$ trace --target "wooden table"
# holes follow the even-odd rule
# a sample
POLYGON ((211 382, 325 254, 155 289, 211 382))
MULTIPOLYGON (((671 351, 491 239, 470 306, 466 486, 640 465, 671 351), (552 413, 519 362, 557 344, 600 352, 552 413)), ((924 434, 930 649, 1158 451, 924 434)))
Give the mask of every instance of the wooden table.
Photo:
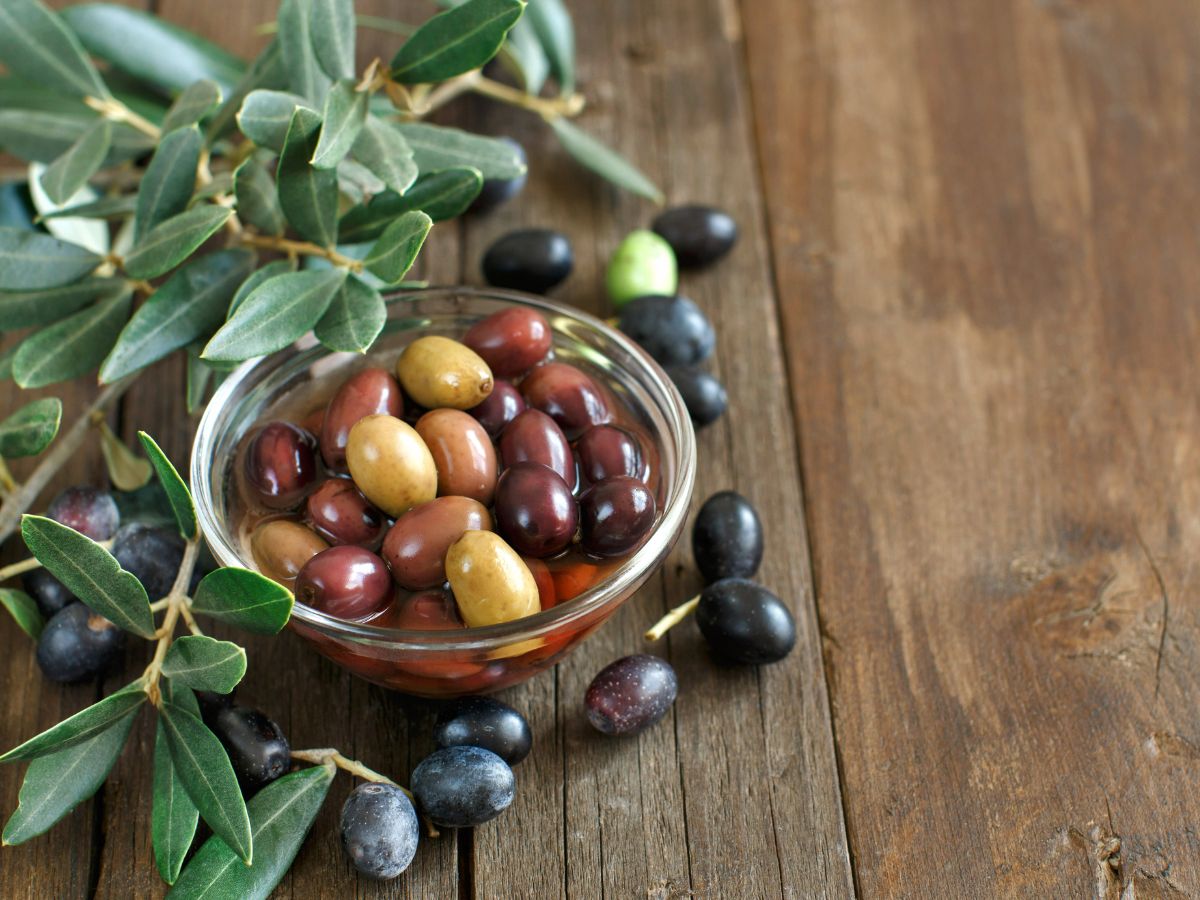
MULTIPOLYGON (((627 153, 663 185, 672 202, 709 201, 733 212, 744 235, 731 259, 682 285, 711 315, 721 336, 714 367, 730 388, 730 414, 701 435, 697 499, 731 486, 753 499, 769 529, 762 579, 794 604, 801 638, 787 662, 758 670, 716 667, 689 625, 662 645, 683 686, 672 715, 637 740, 603 740, 585 724, 580 701, 589 678, 610 659, 641 649, 640 630, 698 586, 685 540, 649 586, 559 668, 504 696, 528 715, 537 736, 513 809, 493 825, 425 842, 409 874, 381 887, 357 880, 337 845, 336 814, 349 781, 342 778, 279 895, 301 897, 845 897, 1179 897, 1200 895, 1200 661, 1195 555, 1200 544, 1200 410, 1196 362, 1200 341, 1200 6, 1180 0, 1024 0, 960 2, 781 0, 576 1, 587 127, 627 153)), ((649 206, 579 174, 536 121, 468 101, 448 121, 519 138, 530 151, 532 176, 522 199, 490 217, 437 227, 424 255, 426 278, 477 283, 480 252, 497 235, 519 225, 557 225, 573 238, 579 265, 560 296, 602 311, 601 267, 622 234, 652 217, 649 206)), ((428 749, 432 708, 359 683, 288 636, 252 641, 244 697, 270 711, 298 746, 337 746, 402 779, 428 749)), ((103 791, 47 836, 0 856, 0 897, 160 896, 149 847, 150 729, 145 721, 103 791)), ((62 689, 40 681, 27 640, 9 624, 0 626, 0 745, 10 746, 98 697, 98 684, 62 689)), ((130 395, 113 420, 127 437, 146 427, 181 461, 195 425, 182 412, 181 367, 174 362, 130 395)), ((262 42, 253 31, 275 4, 158 0, 157 11, 247 54, 262 42)), ((97 452, 76 459, 60 484, 102 478, 97 452)), ((0 808, 15 807, 19 772, 0 772, 0 808)), ((414 17, 417 4, 374 1, 361 11, 414 17)), ((387 54, 391 41, 369 34, 363 55, 387 54)), ((66 390, 77 410, 93 390, 66 390)))

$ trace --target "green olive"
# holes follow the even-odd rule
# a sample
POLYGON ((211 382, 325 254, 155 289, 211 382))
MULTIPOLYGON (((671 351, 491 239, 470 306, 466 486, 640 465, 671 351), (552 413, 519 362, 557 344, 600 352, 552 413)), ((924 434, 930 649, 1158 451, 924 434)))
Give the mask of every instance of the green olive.
POLYGON ((382 413, 361 418, 350 430, 346 448, 346 460, 353 480, 365 497, 390 516, 396 517, 415 506, 433 499, 437 491, 437 471, 432 455, 422 439, 411 426, 397 418, 382 413))
POLYGON ((416 340, 405 348, 396 365, 397 375, 405 391, 416 403, 429 409, 444 408, 467 410, 479 405, 492 391, 494 384, 492 372, 485 361, 474 351, 460 342, 442 336, 426 336, 416 340))
POLYGON ((656 233, 648 230, 636 230, 629 234, 616 249, 607 269, 607 285, 610 298, 616 307, 620 308, 636 297, 651 295, 675 295, 678 283, 676 258, 670 244, 656 233))
POLYGON ((275 519, 259 525, 252 534, 250 543, 252 555, 262 574, 286 586, 291 585, 299 571, 309 559, 327 548, 328 544, 311 529, 297 522, 283 519, 275 519))
POLYGON ((540 610, 539 592, 532 574, 523 560, 506 542, 493 532, 472 530, 465 533, 448 549, 445 562, 447 578, 464 622, 471 627, 495 624, 529 616, 540 610))

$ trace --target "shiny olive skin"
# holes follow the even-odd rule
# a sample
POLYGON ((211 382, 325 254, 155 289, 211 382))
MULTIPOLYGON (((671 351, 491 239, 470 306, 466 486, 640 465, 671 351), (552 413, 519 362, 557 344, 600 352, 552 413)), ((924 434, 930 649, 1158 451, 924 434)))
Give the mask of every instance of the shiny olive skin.
POLYGON ((477 406, 491 393, 494 383, 494 376, 487 364, 476 352, 460 342, 439 335, 428 335, 415 340, 404 349, 396 364, 397 376, 407 396, 420 406, 431 409, 444 407, 463 410, 477 406))
POLYGON ((477 746, 491 751, 499 756, 510 766, 515 766, 525 758, 532 748, 533 736, 528 722, 522 714, 507 704, 489 697, 471 696, 456 700, 440 714, 434 728, 433 739, 438 748, 457 746, 477 746))
POLYGON ((126 639, 125 633, 108 620, 94 613, 81 602, 73 602, 53 615, 45 625, 38 640, 36 658, 39 668, 48 680, 60 683, 72 683, 101 674, 114 666, 122 656, 126 639))
POLYGON ((495 491, 498 467, 494 446, 486 431, 470 414, 459 410, 445 408, 428 411, 416 424, 416 430, 430 451, 436 465, 439 496, 458 496, 469 497, 490 506, 495 491))
POLYGON ((415 508, 398 518, 385 537, 381 553, 391 568, 392 576, 397 583, 410 590, 421 590, 440 586, 446 581, 445 558, 449 547, 468 531, 484 531, 492 529, 492 518, 486 507, 471 498, 449 496, 438 498, 415 508))
POLYGON ((297 601, 334 617, 346 620, 364 620, 380 613, 390 602, 393 588, 392 581, 384 561, 377 555, 361 547, 345 545, 332 547, 313 556, 300 571, 296 579, 294 592, 297 601))
POLYGON ((485 253, 482 263, 482 272, 489 285, 541 294, 558 285, 570 275, 574 264, 574 256, 570 242, 564 234, 550 229, 522 229, 505 234, 495 241, 485 253))
POLYGON ((432 590, 410 596, 399 603, 393 612, 388 615, 386 622, 387 626, 400 629, 438 631, 462 629, 464 625, 454 601, 446 592, 439 590, 432 590))
POLYGON ((84 485, 69 487, 58 494, 47 509, 46 517, 73 529, 95 541, 103 541, 112 538, 120 524, 120 514, 114 498, 108 492, 84 485))
POLYGON ((459 828, 476 826, 495 818, 511 804, 515 794, 515 778, 510 768, 499 756, 487 749, 471 746, 453 746, 436 751, 420 763, 412 773, 410 786, 422 810, 428 819, 440 827, 459 828))
POLYGON ((523 555, 544 558, 556 555, 570 544, 578 528, 579 514, 578 505, 568 484, 552 469, 535 462, 522 462, 505 469, 497 484, 495 509, 497 530, 512 547, 523 555))
POLYGON ((327 406, 320 430, 320 451, 325 464, 336 471, 345 471, 346 446, 350 430, 356 422, 368 415, 381 414, 401 418, 404 410, 402 393, 395 377, 387 370, 372 367, 357 372, 342 383, 327 406))
POLYGON ((538 311, 527 307, 514 306, 502 309, 475 323, 464 336, 463 343, 472 349, 488 364, 494 375, 501 377, 513 377, 524 373, 542 361, 551 350, 552 336, 550 326, 545 317, 538 311))
POLYGON ((709 583, 728 578, 750 578, 757 572, 763 556, 764 544, 762 524, 754 508, 746 498, 734 491, 717 492, 707 499, 698 512, 692 529, 692 548, 695 561, 705 579, 709 583))
POLYGON ((258 525, 251 537, 251 551, 255 562, 262 574, 282 584, 289 585, 308 561, 314 556, 328 547, 327 542, 309 528, 299 523, 280 519, 258 525))
POLYGON ((480 404, 468 410, 469 414, 476 419, 493 440, 498 439, 507 425, 526 409, 526 404, 518 389, 509 382, 497 381, 488 397, 480 404))
POLYGON ((627 476, 644 481, 645 469, 640 443, 634 435, 622 428, 611 425, 599 425, 589 429, 582 434, 576 443, 575 450, 582 476, 592 483, 598 482, 614 476, 627 476))
POLYGON ((619 319, 619 329, 634 340, 663 366, 693 364, 702 362, 712 354, 716 343, 715 330, 707 317, 695 303, 687 297, 650 295, 636 298, 622 309, 619 319))
POLYGON ((379 545, 387 523, 382 512, 370 504, 349 479, 333 478, 325 481, 307 498, 306 505, 307 516, 314 530, 333 545, 349 544, 371 548, 379 545))
POLYGON ((655 520, 657 508, 654 496, 647 486, 635 479, 625 476, 616 476, 592 485, 579 498, 583 549, 592 555, 604 557, 621 556, 633 549, 651 529, 655 520))
POLYGON ((659 214, 652 223, 652 230, 666 240, 671 245, 680 268, 699 268, 709 265, 729 252, 737 241, 738 229, 736 222, 729 214, 715 207, 699 205, 686 205, 668 209, 659 214))
POLYGON ((318 475, 316 456, 317 440, 312 434, 288 422, 277 421, 267 424, 251 441, 245 456, 245 473, 247 483, 261 504, 271 509, 288 509, 297 505, 318 475))
POLYGON ((553 470, 571 487, 576 483, 574 460, 569 443, 559 426, 547 414, 535 409, 527 409, 518 415, 502 433, 499 444, 501 457, 506 468, 522 462, 537 462, 553 470))
POLYGON ((588 374, 568 364, 553 362, 535 368, 523 381, 520 387, 527 404, 550 415, 569 439, 574 439, 589 427, 610 422, 613 416, 605 397, 596 383, 588 374))
POLYGON ((288 772, 291 765, 290 746, 280 726, 260 711, 239 705, 227 705, 202 710, 205 723, 222 743, 244 794, 252 794, 288 772))
POLYGON ((766 664, 778 661, 787 656, 795 645, 796 629, 792 613, 779 597, 761 585, 747 579, 729 578, 711 584, 702 592, 695 614, 696 622, 707 642, 717 656, 735 662, 747 664, 766 664))
POLYGON ((678 390, 683 399, 693 423, 698 427, 708 426, 721 417, 727 408, 728 400, 726 389, 716 377, 702 368, 695 366, 666 366, 665 370, 678 390))
POLYGON ((466 531, 448 550, 445 559, 447 578, 464 622, 471 627, 495 624, 525 617, 540 611, 540 598, 535 580, 520 556, 495 533, 484 531, 466 531))
POLYGON ((667 661, 655 656, 640 654, 617 659, 596 675, 586 691, 584 703, 588 721, 599 731, 608 735, 627 735, 639 733, 662 719, 675 701, 678 690, 678 682, 675 671, 667 661))
POLYGON ((359 420, 351 429, 347 446, 347 461, 351 475, 358 488, 368 500, 390 516, 397 517, 409 509, 434 498, 437 493, 437 471, 435 462, 427 446, 413 427, 394 417, 383 415, 372 415, 359 420))
MULTIPOLYGON (((467 213, 478 214, 486 213, 516 197, 524 188, 527 178, 527 171, 512 179, 484 179, 480 192, 468 208, 467 213)), ((522 145, 510 137, 503 136, 495 139, 512 147, 522 164, 527 164, 527 156, 522 145)))

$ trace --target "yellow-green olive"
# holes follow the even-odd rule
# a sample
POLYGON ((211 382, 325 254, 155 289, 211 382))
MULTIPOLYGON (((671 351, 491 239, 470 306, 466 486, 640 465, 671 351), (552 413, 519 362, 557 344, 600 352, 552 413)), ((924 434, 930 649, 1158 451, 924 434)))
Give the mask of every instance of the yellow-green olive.
POLYGON ((442 336, 426 336, 416 340, 405 348, 396 365, 397 376, 406 393, 418 404, 430 409, 438 408, 471 409, 483 401, 492 392, 494 380, 491 370, 480 356, 464 344, 442 336))
POLYGON ((471 627, 495 624, 529 616, 540 610, 539 592, 532 574, 520 556, 495 533, 486 531, 466 531, 448 550, 445 561, 447 578, 464 622, 471 627))
POLYGON ((422 439, 410 425, 392 416, 377 413, 360 419, 350 430, 346 448, 346 459, 352 478, 365 497, 390 516, 397 517, 412 507, 433 499, 437 492, 437 471, 432 455, 422 439))
POLYGON ((309 528, 297 522, 277 518, 259 525, 252 534, 250 544, 253 557, 262 574, 286 586, 290 586, 301 568, 316 554, 328 548, 328 543, 309 528))

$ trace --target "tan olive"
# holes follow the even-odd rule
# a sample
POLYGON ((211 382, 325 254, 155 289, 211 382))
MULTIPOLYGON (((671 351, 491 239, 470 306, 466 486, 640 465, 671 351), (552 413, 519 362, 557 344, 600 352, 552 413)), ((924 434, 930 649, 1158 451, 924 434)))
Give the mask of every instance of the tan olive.
POLYGON ((350 429, 346 449, 346 459, 352 478, 363 495, 390 516, 397 517, 412 507, 433 499, 437 492, 437 471, 433 458, 423 440, 410 425, 392 416, 379 414, 363 417, 350 429))
POLYGON ((255 561, 262 574, 289 587, 299 571, 309 559, 329 547, 328 543, 306 526, 290 520, 277 519, 258 525, 251 537, 251 551, 255 561))
POLYGON ((497 464, 495 450, 490 438, 479 422, 470 415, 459 410, 442 408, 425 413, 416 423, 416 429, 432 454, 438 472, 438 495, 443 496, 459 496, 472 498, 487 506, 491 505, 497 481, 497 464))
POLYGON ((442 336, 426 336, 418 339, 406 347, 396 364, 397 375, 404 390, 416 403, 430 409, 438 408, 471 409, 483 401, 492 391, 494 384, 492 372, 486 363, 479 355, 462 343, 442 336))
POLYGON ((448 550, 445 561, 447 578, 464 622, 469 626, 484 626, 526 617, 540 611, 539 594, 536 583, 528 567, 518 554, 495 533, 484 531, 466 531, 448 550))

